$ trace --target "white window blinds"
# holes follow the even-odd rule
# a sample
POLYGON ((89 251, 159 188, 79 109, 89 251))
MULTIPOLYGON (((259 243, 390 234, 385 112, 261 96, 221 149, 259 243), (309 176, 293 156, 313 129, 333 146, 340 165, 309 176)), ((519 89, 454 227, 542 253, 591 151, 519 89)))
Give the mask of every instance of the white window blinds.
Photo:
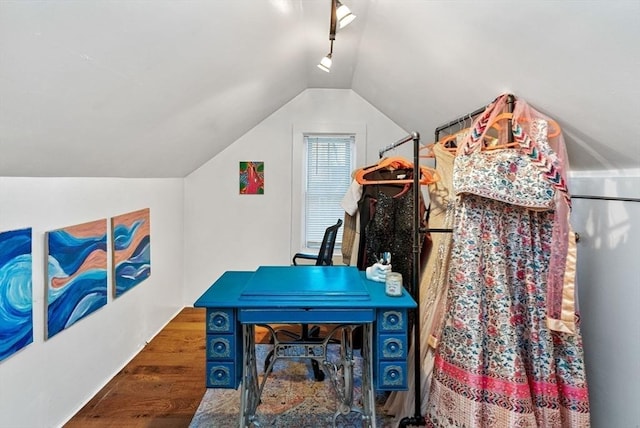
MULTIPOLYGON (((319 248, 326 228, 336 223, 338 219, 344 219, 344 210, 340 204, 351 183, 351 173, 353 169, 355 144, 355 136, 351 135, 344 136, 324 135, 305 135, 306 169, 305 185, 305 248, 319 248)), ((336 243, 336 248, 340 248, 342 240, 342 229, 340 227, 336 243)))

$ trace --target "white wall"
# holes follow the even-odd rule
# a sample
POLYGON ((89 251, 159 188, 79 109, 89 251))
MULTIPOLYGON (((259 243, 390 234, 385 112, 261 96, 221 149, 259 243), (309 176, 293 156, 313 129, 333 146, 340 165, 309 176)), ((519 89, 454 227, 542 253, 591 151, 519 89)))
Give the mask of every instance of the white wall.
MULTIPOLYGON (((578 245, 578 289, 592 418, 592 427, 597 428, 617 427, 628 428, 640 427, 640 302, 640 203, 573 198, 572 223, 580 238, 578 245)), ((573 176, 570 181, 572 194, 630 198, 640 198, 640 170, 595 175, 586 173, 573 176)))
MULTIPOLYGON (((58 427, 70 418, 144 346, 183 306, 181 297, 183 240, 183 179, 27 178, 0 178, 0 230, 5 231, 31 227, 33 231, 33 302, 34 342, 0 363, 0 427, 58 427), (150 208, 151 224, 151 277, 117 299, 109 295, 107 304, 49 340, 44 340, 44 316, 46 309, 45 251, 45 232, 62 227, 105 218, 146 207, 150 208)), ((109 248, 109 282, 111 286, 111 254, 109 248)))
MULTIPOLYGON (((190 305, 226 270, 253 270, 262 265, 285 265, 291 263, 291 256, 299 249, 291 247, 292 223, 292 200, 298 185, 293 179, 292 165, 301 164, 303 159, 292 159, 292 141, 302 127, 309 131, 334 129, 338 131, 363 127, 366 131, 366 150, 365 163, 375 163, 378 158, 378 150, 406 136, 408 132, 400 128, 354 92, 350 90, 320 89, 308 89, 280 109, 185 179, 185 304, 190 305), (238 178, 239 161, 265 161, 265 195, 239 195, 238 178)), ((411 156, 411 143, 401 148, 411 156)), ((401 150, 394 154, 405 155, 401 150)))

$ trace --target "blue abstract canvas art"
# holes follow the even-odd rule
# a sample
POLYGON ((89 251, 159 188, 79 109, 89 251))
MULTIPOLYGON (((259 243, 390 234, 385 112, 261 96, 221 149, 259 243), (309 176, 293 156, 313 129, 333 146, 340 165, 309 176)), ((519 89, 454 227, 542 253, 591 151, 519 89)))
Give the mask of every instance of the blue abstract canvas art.
POLYGON ((0 233, 0 361, 1 361, 33 342, 32 289, 32 228, 18 230, 0 233))
POLYGON ((101 307, 107 303, 107 258, 106 254, 107 246, 107 226, 106 219, 91 222, 68 227, 53 231, 47 233, 48 253, 47 278, 48 303, 47 320, 47 337, 50 338, 101 307))
POLYGON ((149 277, 151 273, 150 248, 150 211, 148 208, 113 217, 112 222, 113 244, 113 264, 115 289, 116 298, 134 287, 149 277))

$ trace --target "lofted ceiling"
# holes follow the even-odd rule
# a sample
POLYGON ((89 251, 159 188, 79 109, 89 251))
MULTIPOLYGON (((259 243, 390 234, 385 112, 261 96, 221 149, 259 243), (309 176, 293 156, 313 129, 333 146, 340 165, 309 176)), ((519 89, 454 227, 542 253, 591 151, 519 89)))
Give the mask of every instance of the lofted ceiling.
POLYGON ((183 177, 193 171, 307 88, 350 88, 408 132, 418 131, 428 141, 436 127, 484 105, 503 92, 510 91, 558 121, 563 128, 573 170, 615 170, 640 168, 640 132, 636 123, 640 109, 640 0, 565 1, 499 0, 343 0, 358 18, 336 35, 332 73, 323 73, 315 65, 328 51, 330 0, 44 0, 40 1, 0 0, 0 176, 48 176, 183 177))

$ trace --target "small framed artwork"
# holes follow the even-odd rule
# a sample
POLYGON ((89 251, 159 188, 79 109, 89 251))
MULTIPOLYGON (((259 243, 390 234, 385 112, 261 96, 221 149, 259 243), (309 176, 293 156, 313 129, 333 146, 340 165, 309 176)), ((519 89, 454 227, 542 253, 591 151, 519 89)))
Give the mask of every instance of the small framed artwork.
POLYGON ((264 194, 264 162, 260 161, 240 161, 239 166, 239 194, 264 194))
POLYGON ((148 278, 151 274, 150 219, 150 208, 140 210, 127 213, 116 216, 111 219, 113 248, 113 273, 115 293, 115 298, 120 296, 148 278))
POLYGON ((75 225, 48 232, 46 241, 48 262, 47 267, 47 338, 51 338, 55 335, 106 304, 107 300, 107 227, 106 218, 101 220, 75 225))

